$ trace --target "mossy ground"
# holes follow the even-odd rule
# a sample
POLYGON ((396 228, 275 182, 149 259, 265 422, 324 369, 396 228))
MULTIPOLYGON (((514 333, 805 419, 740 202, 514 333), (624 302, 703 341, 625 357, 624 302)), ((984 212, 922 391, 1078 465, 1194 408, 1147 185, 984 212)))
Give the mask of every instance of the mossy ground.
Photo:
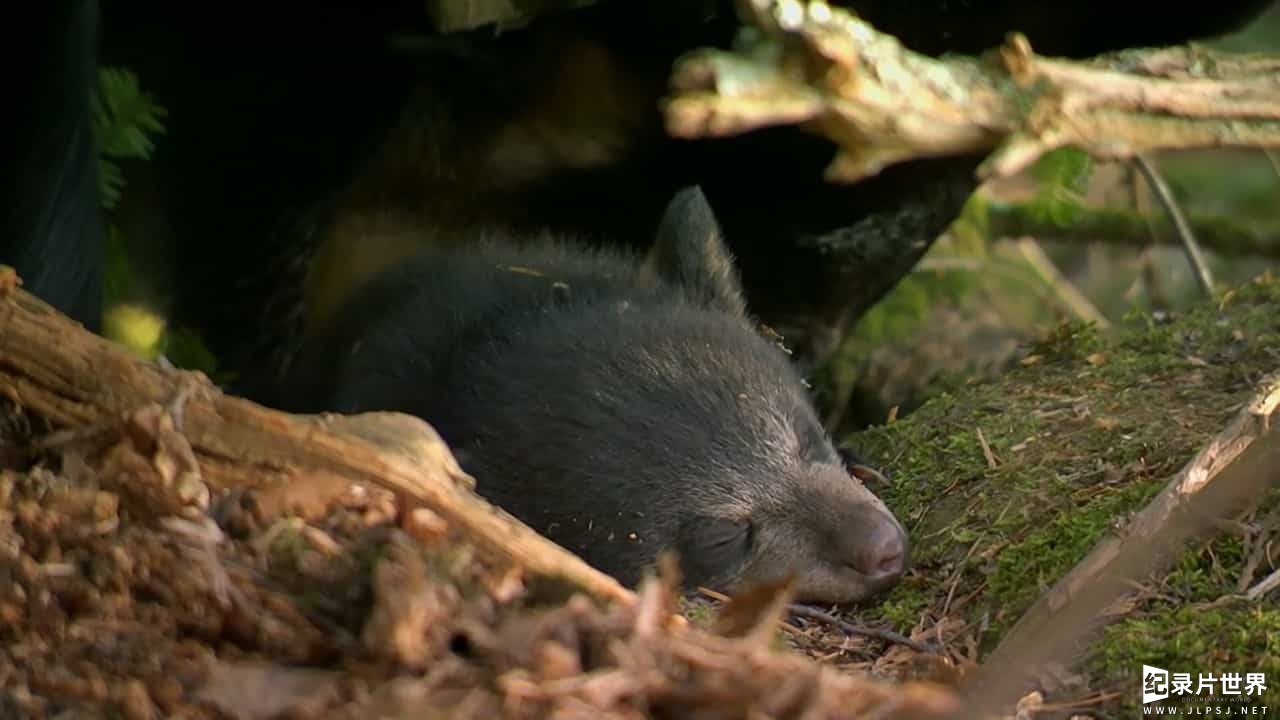
MULTIPOLYGON (((875 489, 909 526, 915 570, 880 606, 859 613, 864 624, 884 620, 903 633, 943 625, 963 629, 948 640, 988 651, 1040 594, 1076 564, 1100 538, 1142 507, 1242 406, 1264 376, 1280 367, 1280 281, 1265 277, 1165 322, 1146 315, 1134 316, 1106 338, 1084 326, 1066 326, 1025 353, 1020 363, 997 382, 964 386, 934 399, 904 419, 852 435, 845 441, 892 473, 892 487, 875 489)), ((1171 574, 1153 579, 1126 615, 1108 629, 1086 662, 1088 686, 1119 695, 1113 702, 1130 707, 1139 701, 1134 676, 1143 663, 1185 672, 1266 672, 1272 697, 1280 697, 1280 610, 1272 603, 1228 602, 1243 576, 1256 582, 1270 573, 1280 558, 1263 557, 1259 567, 1245 573, 1246 541, 1238 534, 1191 548, 1171 574)))

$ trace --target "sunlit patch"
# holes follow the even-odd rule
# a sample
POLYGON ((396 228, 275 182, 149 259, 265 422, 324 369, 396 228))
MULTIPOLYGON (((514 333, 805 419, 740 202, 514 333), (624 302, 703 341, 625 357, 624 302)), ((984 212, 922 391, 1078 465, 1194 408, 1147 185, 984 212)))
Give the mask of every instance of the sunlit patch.
POLYGON ((123 345, 138 354, 148 358, 156 356, 166 328, 166 320, 153 311, 141 305, 130 303, 123 303, 106 310, 104 317, 104 334, 107 338, 123 345))

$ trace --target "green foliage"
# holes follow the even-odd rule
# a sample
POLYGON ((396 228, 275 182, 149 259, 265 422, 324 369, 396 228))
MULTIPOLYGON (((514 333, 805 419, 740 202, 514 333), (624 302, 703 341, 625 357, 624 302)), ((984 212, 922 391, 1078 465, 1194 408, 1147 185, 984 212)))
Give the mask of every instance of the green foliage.
MULTIPOLYGON (((1049 295, 1045 283, 1019 255, 993 251, 986 215, 987 202, 980 192, 973 196, 949 231, 947 238, 932 249, 913 272, 902 280, 881 302, 864 314, 842 354, 850 350, 856 354, 866 349, 909 337, 928 316, 931 308, 939 304, 959 304, 982 287, 998 296, 1024 297, 1028 290, 1040 296, 1049 295)), ((1090 176, 1092 161, 1085 152, 1066 148, 1048 154, 1031 169, 1030 174, 1037 182, 1038 190, 1031 204, 1034 213, 1045 216, 1055 223, 1069 223, 1080 211, 1083 192, 1090 176)))
POLYGON ((938 304, 959 303, 977 286, 972 269, 980 267, 988 251, 980 207, 975 205, 971 199, 945 240, 934 247, 913 272, 904 277, 881 301, 864 313, 840 354, 858 354, 878 345, 907 337, 927 318, 931 308, 938 304))
MULTIPOLYGON (((119 160, 149 160, 155 148, 155 137, 165 133, 164 121, 168 112, 143 90, 137 76, 125 68, 103 67, 99 71, 99 86, 92 103, 95 139, 99 154, 101 202, 105 211, 112 211, 118 204, 126 183, 119 160)), ((107 308, 114 308, 134 299, 147 280, 137 276, 129 260, 127 244, 116 227, 112 224, 108 229, 105 252, 104 293, 107 308)), ((215 359, 196 334, 185 328, 166 328, 154 347, 135 347, 125 337, 111 337, 146 357, 160 352, 179 367, 200 370, 214 378, 216 371, 215 359)))
POLYGON ((113 225, 108 227, 106 239, 103 280, 104 284, 104 295, 110 305, 117 299, 127 297, 128 289, 135 286, 135 282, 132 269, 127 256, 123 241, 117 228, 113 225))
POLYGON ((1040 186, 1030 206, 1034 214, 1041 217, 1044 221, 1055 225, 1070 224, 1082 211, 1083 194, 1092 169, 1092 160, 1084 151, 1074 148, 1062 148, 1046 155, 1031 168, 1030 174, 1040 186))
POLYGON ((154 147, 152 136, 164 133, 163 119, 167 113, 151 96, 142 90, 137 78, 132 72, 121 68, 104 67, 99 69, 99 88, 92 101, 95 137, 100 155, 100 185, 103 207, 111 210, 118 202, 125 183, 121 167, 114 161, 126 159, 149 159, 154 147))
MULTIPOLYGON (((818 379, 819 391, 837 397, 853 390, 862 361, 877 347, 911 341, 925 331, 937 307, 946 306, 964 313, 998 313, 1008 327, 1031 330, 1075 310, 1056 291, 1051 278, 1047 277, 1019 245, 997 241, 988 218, 992 200, 982 191, 973 194, 947 233, 897 286, 863 316, 818 379)), ((1048 225, 1070 225, 1083 211, 1083 198, 1093 167, 1088 154, 1068 147, 1046 155, 1027 173, 1035 185, 1035 195, 1026 203, 1029 213, 1048 225)), ((950 378, 939 377, 930 390, 959 386, 964 378, 958 374, 950 378)))
POLYGON ((1250 53, 1272 52, 1280 42, 1280 12, 1274 10, 1264 13, 1252 23, 1241 30, 1216 38, 1204 41, 1204 44, 1210 47, 1231 52, 1250 53))
POLYGON ((167 332, 161 341, 160 352, 177 367, 203 372, 216 382, 224 383, 232 379, 229 375, 219 372, 215 358, 195 332, 187 328, 173 328, 167 332))
POLYGON ((1091 158, 1082 150, 1074 148, 1061 148, 1045 155, 1029 169, 1031 176, 1047 189, 1056 188, 1063 188, 1076 193, 1083 192, 1092 167, 1091 158))
MULTIPOLYGON (((99 69, 99 86, 92 99, 93 129, 99 156, 99 183, 102 208, 109 212, 117 206, 125 185, 123 173, 118 161, 132 159, 149 159, 154 148, 153 136, 164 133, 163 119, 167 112, 142 90, 137 77, 130 71, 120 68, 103 67, 99 69)), ((105 249, 104 296, 106 307, 110 308, 129 298, 132 289, 138 287, 139 280, 132 271, 124 240, 115 226, 109 224, 105 249)))
MULTIPOLYGON (((99 85, 92 99, 93 131, 99 157, 99 184, 101 205, 108 213, 118 205, 126 180, 118 160, 149 159, 154 148, 153 136, 164 132, 162 120, 166 112, 150 96, 143 92, 136 76, 130 71, 120 68, 103 67, 99 69, 99 85)), ((103 276, 106 319, 111 319, 114 309, 127 302, 140 283, 132 269, 124 239, 115 225, 108 222, 103 276)), ((149 355, 155 349, 134 347, 129 338, 118 336, 122 329, 117 323, 107 323, 103 330, 107 336, 144 355, 149 355)))
POLYGON ((858 324, 857 335, 869 348, 881 342, 888 342, 908 337, 921 321, 926 318, 931 307, 955 299, 963 294, 971 286, 971 277, 968 273, 936 270, 923 277, 918 273, 903 278, 890 296, 867 312, 858 324))

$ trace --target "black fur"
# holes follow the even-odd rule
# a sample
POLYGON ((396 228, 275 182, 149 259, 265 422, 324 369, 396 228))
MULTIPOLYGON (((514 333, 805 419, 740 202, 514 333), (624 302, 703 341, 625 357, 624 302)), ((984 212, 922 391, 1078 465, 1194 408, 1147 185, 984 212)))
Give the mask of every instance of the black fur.
POLYGON ((783 351, 756 332, 742 308, 735 274, 701 192, 680 192, 664 217, 650 269, 628 255, 560 243, 523 246, 492 239, 462 250, 430 249, 371 283, 348 305, 331 332, 306 345, 276 401, 292 411, 401 411, 427 418, 456 450, 484 496, 622 581, 631 584, 664 547, 678 550, 687 582, 724 587, 796 574, 802 597, 831 601, 857 600, 896 582, 905 561, 905 533, 883 504, 850 475, 823 430, 800 379, 783 351))
POLYGON ((36 50, 33 57, 16 59, 11 63, 13 83, 5 89, 7 113, 13 123, 4 140, 13 148, 10 183, 6 183, 5 222, 0 234, 0 262, 15 267, 28 290, 96 332, 101 326, 105 236, 99 198, 98 158, 93 133, 91 99, 98 82, 96 58, 98 7, 96 0, 53 0, 34 4, 23 11, 22 47, 36 50))
POLYGON ((731 256, 721 241, 719 228, 710 206, 700 190, 691 188, 678 192, 669 205, 659 225, 658 236, 642 273, 642 278, 665 278, 694 295, 693 300, 699 304, 737 316, 746 316, 746 303, 740 288, 740 281, 731 256))

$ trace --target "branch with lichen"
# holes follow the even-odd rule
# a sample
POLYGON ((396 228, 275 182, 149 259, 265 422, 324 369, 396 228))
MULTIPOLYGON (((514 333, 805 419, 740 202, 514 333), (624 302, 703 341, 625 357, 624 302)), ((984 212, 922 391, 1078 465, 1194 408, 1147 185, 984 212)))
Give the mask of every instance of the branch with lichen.
POLYGON ((668 132, 682 138, 734 135, 769 126, 800 125, 833 141, 840 149, 826 173, 831 181, 850 182, 874 175, 891 165, 919 158, 992 152, 978 170, 982 178, 1014 175, 1050 151, 1067 146, 1079 147, 1099 159, 1126 159, 1157 150, 1229 147, 1280 147, 1280 57, 1216 52, 1197 46, 1123 51, 1080 62, 1037 56, 1024 36, 1013 34, 1005 46, 983 58, 957 56, 938 59, 913 52, 850 13, 821 2, 790 0, 739 0, 744 25, 734 51, 699 50, 680 58, 672 74, 672 94, 663 105, 668 132))
MULTIPOLYGON (((1073 206, 1071 212, 1056 215, 1044 212, 1032 203, 1014 203, 989 200, 984 205, 990 236, 1001 238, 1034 237, 1043 240, 1074 242, 1096 242, 1140 248, 1153 244, 1162 245, 1177 244, 1177 238, 1166 229, 1163 217, 1116 208, 1079 205, 1073 206)), ((1190 217, 1190 222, 1202 244, 1219 255, 1230 257, 1280 257, 1280 228, 1269 224, 1258 229, 1224 216, 1203 215, 1190 217)))

